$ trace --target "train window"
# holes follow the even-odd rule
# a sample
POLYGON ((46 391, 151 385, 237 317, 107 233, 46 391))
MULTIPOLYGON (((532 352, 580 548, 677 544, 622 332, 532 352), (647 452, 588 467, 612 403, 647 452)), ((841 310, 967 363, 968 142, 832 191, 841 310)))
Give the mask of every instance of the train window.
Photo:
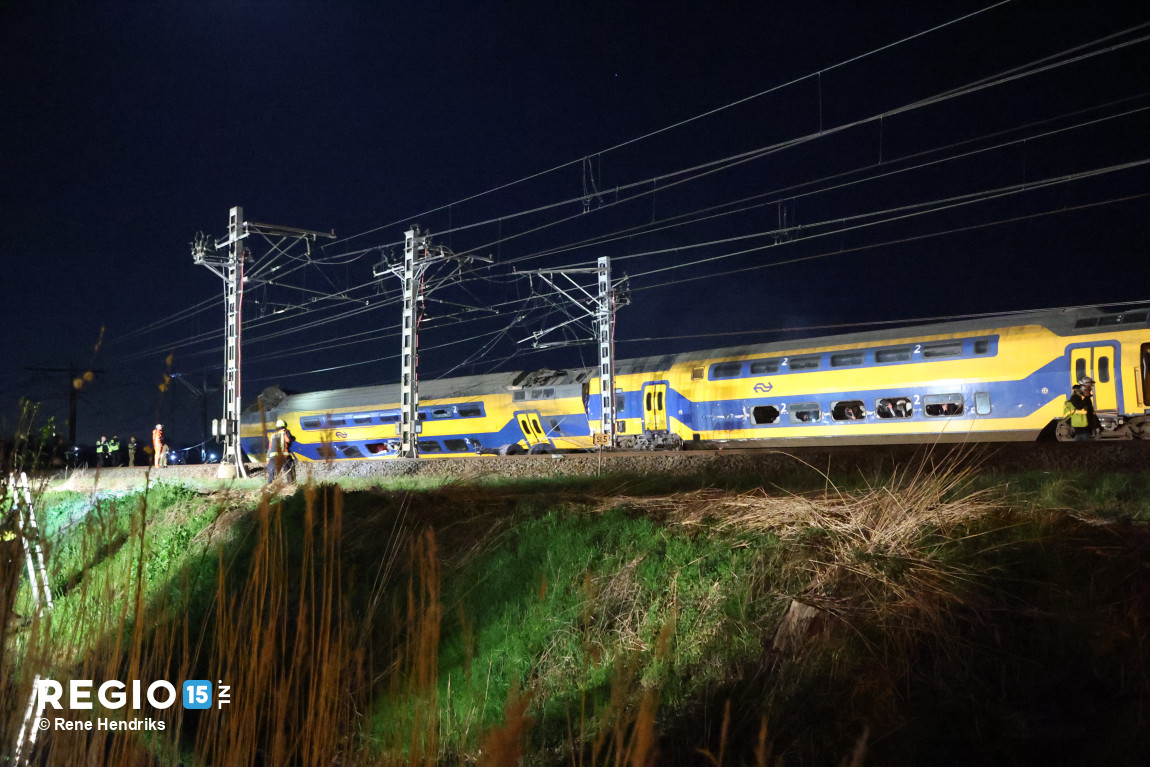
POLYGON ((832 367, 841 367, 859 365, 864 364, 864 353, 861 351, 854 351, 835 354, 831 354, 830 363, 832 367))
POLYGON ((427 418, 427 412, 422 410, 417 412, 417 421, 425 421, 427 418))
POLYGON ((532 420, 531 424, 532 428, 536 435, 542 436, 544 433, 541 428, 539 422, 536 420, 532 420))
POLYGON ((656 410, 660 411, 664 410, 664 394, 662 391, 658 391, 656 397, 656 410))
POLYGON ((561 421, 557 418, 549 418, 548 421, 550 430, 555 434, 561 436, 563 435, 561 427, 561 421))
POLYGON ((1124 320, 1123 315, 1119 314, 1117 315, 1113 315, 1100 318, 1097 323, 1099 327, 1108 326, 1112 326, 1122 324, 1124 320))
POLYGON ((960 356, 962 352, 962 342, 949 342, 936 344, 924 345, 922 351, 923 357, 927 359, 952 356, 960 356))
POLYGON ((483 416, 483 410, 482 405, 475 403, 469 403, 465 404, 461 404, 457 406, 458 415, 460 418, 481 417, 483 416))
POLYGON ((701 367, 693 367, 691 371, 691 380, 699 380, 703 379, 704 375, 704 368, 700 366, 701 367))
POLYGON ((345 458, 361 458, 364 456, 357 446, 353 445, 337 445, 345 458))
POLYGON ((863 402, 859 400, 849 400, 847 401, 839 401, 832 403, 832 407, 831 414, 833 419, 837 421, 860 421, 865 419, 866 415, 865 407, 863 402))
POLYGON ((626 400, 625 395, 621 394, 616 394, 615 405, 616 412, 619 413, 623 411, 625 407, 626 400))
POLYGON ((522 390, 518 390, 513 392, 513 401, 524 401, 526 398, 526 392, 522 390))
POLYGON ((382 413, 378 416, 380 424, 393 424, 399 422, 399 413, 382 413))
POLYGON ((776 358, 771 360, 758 360, 750 363, 750 373, 753 375, 760 375, 778 373, 782 362, 776 358))
POLYGON ((358 414, 353 417, 354 425, 359 426, 369 425, 372 424, 374 419, 372 414, 358 414))
POLYGON ((878 398, 875 403, 875 413, 880 419, 903 418, 910 418, 913 414, 913 406, 909 397, 878 398))
POLYGON ((304 417, 300 419, 301 429, 317 429, 321 428, 321 419, 317 416, 310 416, 308 417, 304 417))
POLYGON ((331 427, 340 427, 348 425, 344 415, 338 415, 328 414, 325 419, 326 426, 331 427))
POLYGON ((907 362, 911 360, 913 352, 913 347, 903 347, 883 349, 876 351, 875 356, 876 363, 907 362))
POLYGON ((650 411, 652 408, 652 392, 648 391, 645 396, 645 403, 644 407, 646 411, 650 411))
POLYGON ((1075 324, 1076 329, 1080 328, 1095 327, 1098 323, 1098 318, 1084 318, 1078 320, 1075 324))
POLYGON ((317 447, 317 452, 320 458, 329 460, 337 457, 336 452, 330 444, 324 443, 320 443, 317 447))
POLYGON ((923 406, 925 415, 929 417, 951 417, 963 414, 964 401, 962 394, 942 394, 940 395, 927 395, 923 397, 923 406))
POLYGON ((990 394, 987 392, 976 392, 974 396, 975 408, 976 415, 989 415, 991 412, 991 403, 990 394))
POLYGON ((467 439, 445 439, 443 445, 448 452, 465 452, 471 449, 467 439))
POLYGON ((1131 313, 1123 315, 1123 324, 1142 323, 1146 322, 1148 316, 1148 312, 1141 312, 1137 313, 1131 313))
POLYGON ((792 358, 789 363, 790 370, 800 370, 817 369, 821 363, 821 357, 818 355, 808 355, 810 356, 792 358))
POLYGON ((618 420, 616 425, 618 433, 626 433, 626 421, 622 420, 618 420))
POLYGON ((1085 359, 1081 358, 1076 361, 1074 378, 1076 383, 1086 376, 1086 363, 1085 359))
POLYGON ((976 339, 973 344, 973 350, 974 354, 985 354, 989 353, 990 347, 990 339, 976 339))
POLYGON ((377 443, 369 443, 365 445, 366 449, 373 455, 377 455, 395 450, 396 446, 383 442, 379 442, 377 443))
POLYGON ((757 406, 753 408, 752 413, 753 422, 757 425, 771 424, 777 422, 779 415, 779 410, 773 406, 767 405, 765 406, 757 406))
POLYGON ((789 414, 790 420, 794 423, 809 423, 818 422, 821 418, 821 411, 819 403, 815 402, 791 405, 789 414))
POLYGON ((452 411, 446 408, 436 408, 430 412, 430 417, 436 420, 452 418, 452 411))
POLYGON ((1099 356, 1097 363, 1097 370, 1098 382, 1104 384, 1110 382, 1110 370, 1109 357, 1105 356, 1099 356))
POLYGON ((742 371, 742 362, 730 362, 728 363, 717 363, 711 366, 711 379, 725 379, 738 377, 742 371))
POLYGON ((435 453, 442 452, 442 448, 438 441, 429 440, 418 441, 418 449, 420 453, 435 453))

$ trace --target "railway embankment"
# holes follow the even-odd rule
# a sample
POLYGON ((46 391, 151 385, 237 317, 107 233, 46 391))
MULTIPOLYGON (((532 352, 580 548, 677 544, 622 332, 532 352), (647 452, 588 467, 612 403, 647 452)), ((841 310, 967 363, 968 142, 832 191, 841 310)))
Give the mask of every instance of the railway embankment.
MULTIPOLYGON (((997 474, 1080 471, 1122 473, 1150 470, 1150 443, 1137 440, 1093 443, 1007 443, 991 445, 917 445, 802 447, 772 449, 688 450, 673 452, 614 452, 500 457, 400 459, 300 463, 298 473, 300 480, 332 481, 400 478, 455 479, 524 479, 558 477, 586 477, 610 474, 637 476, 666 475, 708 476, 720 480, 760 476, 768 484, 803 467, 839 476, 852 475, 875 478, 908 471, 934 471, 967 468, 977 473, 997 474)), ((152 467, 75 470, 55 477, 52 487, 71 490, 128 490, 142 488, 146 483, 187 482, 202 486, 227 485, 230 481, 217 479, 218 465, 152 467)), ((249 465, 250 477, 262 478, 262 466, 249 465)))

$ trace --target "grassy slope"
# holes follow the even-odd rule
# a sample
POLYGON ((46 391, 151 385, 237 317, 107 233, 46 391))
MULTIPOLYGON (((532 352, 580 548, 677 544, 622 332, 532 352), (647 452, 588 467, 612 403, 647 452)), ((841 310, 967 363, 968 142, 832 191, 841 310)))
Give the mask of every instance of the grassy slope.
MULTIPOLYGON (((324 578, 345 596, 335 607, 348 631, 293 632, 288 619, 270 645, 281 656, 252 677, 235 665, 245 696, 259 686, 299 699, 318 694, 283 670, 298 665, 332 688, 352 688, 354 713, 330 705, 330 726, 358 731, 357 739, 330 741, 348 763, 388 762, 403 754, 449 761, 508 760, 523 743, 534 763, 569 762, 572 747, 587 764, 623 763, 625 748, 645 750, 644 734, 656 729, 661 763, 705 761, 698 748, 731 765, 765 759, 761 743, 794 763, 839 762, 866 732, 866 752, 873 763, 1128 761, 1148 757, 1146 623, 1150 616, 1146 539, 1140 523, 1150 519, 1150 482, 1145 475, 979 477, 974 486, 1007 486, 1001 495, 967 502, 974 487, 875 495, 859 477, 833 477, 838 488, 883 508, 881 521, 826 490, 826 478, 807 472, 774 480, 817 499, 800 524, 782 524, 798 502, 779 490, 747 497, 758 478, 726 479, 727 492, 696 493, 713 484, 705 477, 584 479, 337 493, 328 489, 309 505, 301 491, 261 518, 254 497, 208 500, 174 487, 99 502, 72 493, 46 497, 46 528, 60 536, 50 557, 60 614, 76 617, 93 634, 82 642, 68 632, 75 654, 104 652, 111 639, 130 645, 116 621, 141 583, 149 625, 185 621, 204 638, 143 640, 178 655, 213 643, 217 583, 230 598, 268 588, 252 571, 280 573, 279 596, 256 601, 280 606, 281 618, 316 615, 324 578), (342 504, 342 548, 303 545, 306 529, 320 534, 336 503, 342 504), (342 653, 355 659, 352 669, 299 661, 301 645, 313 656, 335 635, 342 653), (778 634, 792 597, 821 610, 790 634, 778 634), (283 527, 282 559, 266 560, 256 528, 283 527)), ((242 649, 268 629, 261 625, 242 637, 228 628, 218 641, 242 649)), ((182 749, 204 752, 194 719, 182 728, 182 749)), ((10 694, 2 700, 8 721, 18 704, 10 694)), ((303 744, 276 746, 302 759, 303 744)), ((186 663, 210 667, 208 650, 186 663)), ((247 626, 251 619, 225 615, 225 623, 247 626)))

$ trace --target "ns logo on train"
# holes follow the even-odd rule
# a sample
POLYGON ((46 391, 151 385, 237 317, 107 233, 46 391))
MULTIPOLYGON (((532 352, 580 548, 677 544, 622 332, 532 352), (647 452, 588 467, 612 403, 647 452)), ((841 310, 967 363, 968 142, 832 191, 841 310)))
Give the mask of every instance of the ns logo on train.
POLYGON ((773 384, 768 382, 766 383, 757 383, 753 388, 754 391, 758 393, 766 393, 770 392, 773 388, 773 384))

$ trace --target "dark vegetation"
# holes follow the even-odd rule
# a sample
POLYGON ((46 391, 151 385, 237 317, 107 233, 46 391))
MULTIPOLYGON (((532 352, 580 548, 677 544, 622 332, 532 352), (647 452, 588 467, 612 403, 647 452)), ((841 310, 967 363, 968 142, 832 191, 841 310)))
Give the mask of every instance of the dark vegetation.
POLYGON ((37 618, 22 571, 6 566, 0 584, 4 649, 0 677, 0 742, 9 750, 22 721, 33 673, 60 679, 211 679, 232 685, 232 703, 203 713, 174 708, 141 714, 167 720, 164 733, 46 733, 36 742, 36 763, 235 765, 564 764, 1150 764, 1150 683, 1146 625, 1150 617, 1150 481, 1146 474, 934 473, 926 462, 893 477, 829 476, 796 462, 794 471, 770 477, 629 477, 445 484, 421 489, 306 487, 272 496, 256 491, 208 492, 165 484, 118 496, 44 492, 37 500, 57 607, 37 618))

